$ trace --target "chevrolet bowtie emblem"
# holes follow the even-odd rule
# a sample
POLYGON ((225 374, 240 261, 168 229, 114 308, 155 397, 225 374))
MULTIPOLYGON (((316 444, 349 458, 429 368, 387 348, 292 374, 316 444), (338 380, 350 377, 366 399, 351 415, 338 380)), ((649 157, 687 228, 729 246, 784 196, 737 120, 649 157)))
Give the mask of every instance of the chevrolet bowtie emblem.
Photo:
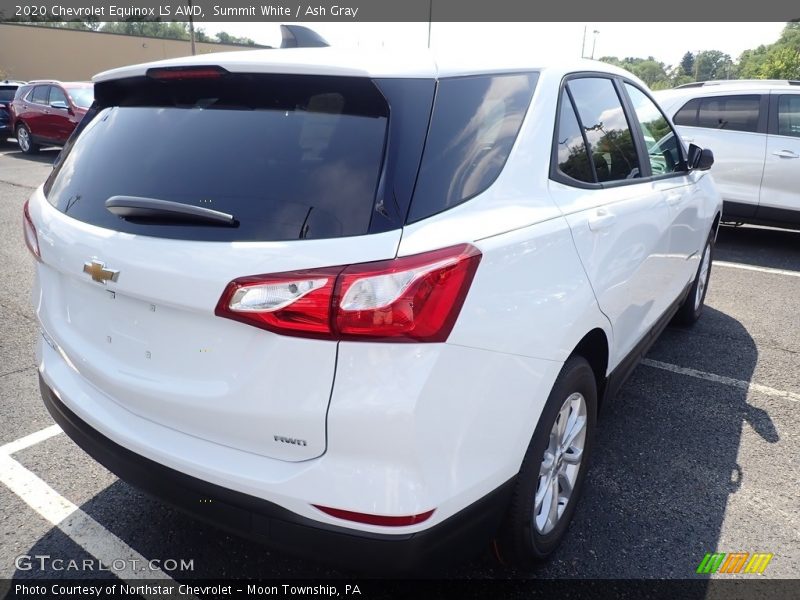
POLYGON ((94 281, 104 284, 108 281, 117 281, 119 274, 118 270, 107 269, 104 262, 94 259, 83 264, 83 272, 89 274, 94 281))

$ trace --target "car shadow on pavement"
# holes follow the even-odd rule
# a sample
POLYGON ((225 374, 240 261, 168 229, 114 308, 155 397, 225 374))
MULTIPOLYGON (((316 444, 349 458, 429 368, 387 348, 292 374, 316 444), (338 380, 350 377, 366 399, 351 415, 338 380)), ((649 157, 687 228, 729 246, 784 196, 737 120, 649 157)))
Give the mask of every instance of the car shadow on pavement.
MULTIPOLYGON (((510 571, 496 562, 488 546, 475 559, 426 575, 441 578, 463 579, 514 578, 531 579, 554 578, 632 579, 649 578, 707 578, 695 572, 705 553, 716 551, 728 502, 747 476, 736 461, 744 422, 771 444, 779 439, 768 414, 748 404, 746 391, 641 364, 616 398, 602 408, 592 462, 582 497, 566 539, 550 560, 523 571, 510 571)), ((292 578, 322 578, 353 577, 351 573, 287 555, 199 522, 152 499, 119 480, 82 505, 81 509, 147 559, 193 559, 193 570, 169 574, 177 579, 277 577, 292 578)), ((757 350, 753 339, 738 321, 709 306, 693 329, 668 328, 648 356, 654 360, 715 372, 715 366, 702 361, 705 356, 731 357, 730 347, 737 348, 732 368, 740 379, 749 381, 757 363, 757 350)), ((53 529, 27 554, 61 554, 77 547, 53 529), (64 549, 52 547, 59 539, 64 549)))
POLYGON ((794 270, 800 271, 800 231, 760 227, 735 227, 722 225, 719 230, 715 250, 715 260, 739 263, 760 267, 794 270))
POLYGON ((62 149, 53 147, 43 148, 36 154, 24 154, 15 147, 7 151, 4 148, 0 147, 0 153, 8 152, 3 156, 8 160, 12 160, 26 162, 35 162, 45 164, 54 164, 62 149))
MULTIPOLYGON (((716 551, 729 499, 742 485, 744 475, 737 459, 743 425, 748 422, 767 443, 778 442, 777 432, 767 413, 749 404, 744 390, 641 364, 616 398, 602 409, 593 460, 583 497, 567 539, 552 562, 531 573, 537 576, 559 576, 612 578, 692 578, 705 553, 716 551)), ((751 381, 758 355, 755 343, 741 323, 722 312, 706 307, 700 320, 692 329, 668 328, 648 355, 651 360, 711 372, 735 372, 738 380, 751 381), (733 360, 735 364, 716 364, 707 357, 721 357, 717 363, 733 360)))

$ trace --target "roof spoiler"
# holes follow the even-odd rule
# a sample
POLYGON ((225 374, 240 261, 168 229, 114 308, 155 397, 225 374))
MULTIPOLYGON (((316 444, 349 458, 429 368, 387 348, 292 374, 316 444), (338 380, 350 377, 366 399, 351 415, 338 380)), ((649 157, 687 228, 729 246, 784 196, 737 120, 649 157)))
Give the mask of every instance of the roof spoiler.
POLYGON ((281 24, 280 28, 282 39, 280 48, 297 48, 320 47, 328 47, 329 45, 327 41, 314 31, 307 27, 298 25, 287 25, 281 24))

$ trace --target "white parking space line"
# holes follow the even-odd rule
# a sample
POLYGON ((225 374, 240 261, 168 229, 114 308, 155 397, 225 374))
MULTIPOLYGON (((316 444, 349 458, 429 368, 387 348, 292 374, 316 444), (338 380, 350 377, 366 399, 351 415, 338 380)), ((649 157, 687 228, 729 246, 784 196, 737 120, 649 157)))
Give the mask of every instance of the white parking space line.
POLYGON ((754 391, 768 396, 785 399, 795 402, 800 402, 800 394, 792 392, 780 390, 760 384, 736 379, 696 370, 691 368, 683 367, 650 359, 642 359, 641 364, 675 373, 692 377, 725 385, 746 391, 754 391))
POLYGON ((46 440, 62 432, 62 429, 56 424, 19 439, 7 444, 0 446, 0 455, 10 455, 46 440))
MULTIPOLYGON (((0 481, 19 497, 39 515, 58 528, 74 542, 96 558, 122 580, 154 579, 175 583, 173 579, 160 569, 149 570, 149 561, 66 498, 62 496, 36 475, 10 456, 10 451, 15 452, 56 435, 61 431, 56 425, 45 429, 0 447, 0 481)), ((163 595, 141 594, 146 598, 163 598, 163 595)))
POLYGON ((774 274, 787 276, 800 277, 800 271, 787 270, 763 267, 759 267, 745 264, 714 260, 713 265, 723 267, 774 274))

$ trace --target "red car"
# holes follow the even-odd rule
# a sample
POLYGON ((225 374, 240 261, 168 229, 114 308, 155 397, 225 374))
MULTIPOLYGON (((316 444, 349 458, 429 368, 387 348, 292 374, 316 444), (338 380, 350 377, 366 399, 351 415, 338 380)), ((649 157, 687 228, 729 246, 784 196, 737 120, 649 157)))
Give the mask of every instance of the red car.
POLYGON ((42 145, 63 145, 80 122, 94 100, 93 84, 88 82, 33 81, 19 88, 11 104, 11 114, 14 132, 20 148, 26 154, 36 153, 42 145))

